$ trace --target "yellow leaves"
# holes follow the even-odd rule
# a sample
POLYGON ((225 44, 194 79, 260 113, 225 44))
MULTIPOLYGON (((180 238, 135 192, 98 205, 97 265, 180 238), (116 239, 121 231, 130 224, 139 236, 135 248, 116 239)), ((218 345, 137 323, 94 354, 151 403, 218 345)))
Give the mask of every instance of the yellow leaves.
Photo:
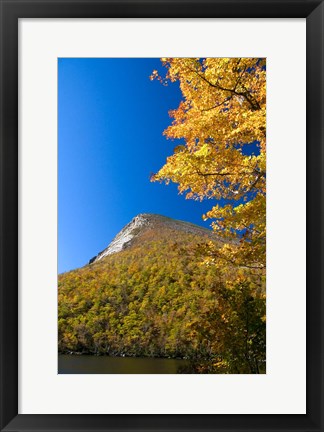
POLYGON ((157 70, 153 70, 152 73, 149 78, 150 78, 151 81, 158 77, 158 72, 157 70))
POLYGON ((214 367, 218 368, 222 367, 227 366, 227 362, 223 360, 224 361, 218 361, 214 363, 213 364, 214 367))
POLYGON ((223 314, 222 313, 221 318, 224 323, 227 323, 228 321, 228 320, 225 314, 223 314))
POLYGON ((203 216, 203 220, 212 219, 212 226, 218 236, 224 239, 224 246, 217 251, 211 246, 204 262, 210 265, 221 262, 223 266, 240 266, 263 272, 265 267, 266 211, 266 133, 266 80, 265 59, 251 58, 208 58, 204 59, 182 58, 165 58, 161 60, 167 71, 165 80, 178 81, 184 98, 177 109, 170 112, 173 122, 164 132, 167 138, 181 138, 185 140, 185 146, 179 147, 155 176, 154 180, 177 183, 180 193, 186 193, 186 198, 222 200, 222 205, 216 205, 203 216), (245 154, 241 146, 258 142, 258 153, 254 155, 245 154))
POLYGON ((198 150, 193 153, 193 155, 196 157, 194 158, 204 157, 208 156, 212 151, 212 150, 208 144, 203 144, 198 150))

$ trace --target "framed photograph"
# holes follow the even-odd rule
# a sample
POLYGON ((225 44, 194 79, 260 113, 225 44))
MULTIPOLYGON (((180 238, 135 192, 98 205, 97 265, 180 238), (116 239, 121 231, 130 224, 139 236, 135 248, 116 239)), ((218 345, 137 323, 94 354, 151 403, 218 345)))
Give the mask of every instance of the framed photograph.
POLYGON ((175 2, 45 1, 38 2, 1 0, 1 431, 68 430, 278 430, 323 431, 322 401, 323 395, 322 179, 323 113, 323 2, 175 2))

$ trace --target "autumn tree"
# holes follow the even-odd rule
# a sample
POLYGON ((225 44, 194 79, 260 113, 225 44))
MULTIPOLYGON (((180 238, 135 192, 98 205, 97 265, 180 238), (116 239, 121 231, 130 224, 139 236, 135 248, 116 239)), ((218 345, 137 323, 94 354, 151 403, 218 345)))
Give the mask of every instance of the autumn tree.
POLYGON ((152 177, 153 181, 173 182, 178 184, 179 193, 186 193, 186 198, 199 200, 208 199, 213 200, 210 211, 203 215, 204 219, 211 219, 213 229, 225 242, 223 248, 215 247, 212 243, 206 251, 206 261, 224 267, 224 263, 242 269, 252 269, 259 275, 265 273, 266 229, 266 75, 265 59, 255 58, 163 58, 162 63, 167 69, 164 77, 154 70, 150 79, 157 79, 163 84, 178 81, 183 97, 177 109, 169 112, 173 119, 172 123, 164 132, 166 137, 172 139, 181 139, 183 144, 176 146, 173 155, 167 158, 165 165, 152 177))

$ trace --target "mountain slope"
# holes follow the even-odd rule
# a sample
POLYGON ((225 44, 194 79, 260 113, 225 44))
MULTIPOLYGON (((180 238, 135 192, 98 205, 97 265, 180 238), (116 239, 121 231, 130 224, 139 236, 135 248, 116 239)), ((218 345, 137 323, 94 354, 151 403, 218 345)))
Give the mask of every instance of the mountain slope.
POLYGON ((176 220, 164 216, 153 214, 139 214, 117 234, 108 247, 90 260, 89 264, 96 262, 107 256, 121 251, 131 246, 139 240, 143 234, 149 231, 152 231, 156 234, 164 230, 174 231, 194 234, 211 239, 216 237, 212 231, 188 222, 176 220))
MULTIPOLYGON (((202 359, 219 358, 220 354, 222 335, 227 331, 227 337, 236 337, 241 347, 246 343, 244 329, 246 322, 245 298, 251 295, 248 289, 241 287, 238 295, 234 297, 222 295, 222 282, 214 266, 201 265, 202 257, 197 251, 197 245, 211 241, 221 244, 213 232, 189 223, 178 221, 161 216, 144 214, 136 217, 118 234, 107 248, 92 259, 90 264, 59 276, 59 351, 113 355, 171 357, 202 359), (234 307, 240 310, 235 314, 235 326, 224 325, 228 312, 227 307, 234 307)), ((248 307, 255 306, 256 320, 250 318, 249 325, 261 326, 262 304, 255 298, 255 303, 249 302, 248 307)))

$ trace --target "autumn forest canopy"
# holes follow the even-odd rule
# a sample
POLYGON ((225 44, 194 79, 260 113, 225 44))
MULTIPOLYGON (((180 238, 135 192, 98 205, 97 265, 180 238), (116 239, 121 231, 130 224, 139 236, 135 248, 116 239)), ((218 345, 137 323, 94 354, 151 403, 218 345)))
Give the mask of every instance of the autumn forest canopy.
POLYGON ((173 183, 177 185, 178 192, 187 199, 210 203, 210 209, 200 216, 209 222, 212 230, 211 235, 186 234, 164 225, 157 229, 144 230, 140 238, 125 250, 106 257, 95 263, 59 276, 59 351, 63 353, 72 352, 113 355, 171 357, 185 358, 191 360, 193 373, 264 373, 266 358, 266 292, 265 288, 266 266, 266 60, 261 58, 162 58, 162 68, 153 71, 149 79, 156 80, 163 86, 178 84, 182 95, 179 106, 169 112, 171 122, 164 132, 166 138, 174 142, 174 150, 150 180, 166 185, 173 183))

